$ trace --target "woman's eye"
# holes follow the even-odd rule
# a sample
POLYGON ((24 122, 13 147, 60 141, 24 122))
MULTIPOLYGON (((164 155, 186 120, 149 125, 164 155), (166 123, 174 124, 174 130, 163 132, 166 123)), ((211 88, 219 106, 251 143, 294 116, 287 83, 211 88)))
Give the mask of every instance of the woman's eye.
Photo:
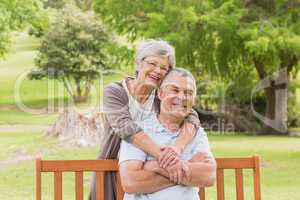
POLYGON ((148 63, 153 67, 155 67, 157 65, 154 63, 148 63))

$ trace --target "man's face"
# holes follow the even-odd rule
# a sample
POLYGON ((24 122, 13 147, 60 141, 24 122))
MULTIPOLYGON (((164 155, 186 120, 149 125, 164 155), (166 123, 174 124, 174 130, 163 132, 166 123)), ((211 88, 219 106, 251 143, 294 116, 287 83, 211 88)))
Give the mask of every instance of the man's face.
POLYGON ((149 56, 144 59, 141 64, 139 70, 138 77, 137 77, 139 81, 143 82, 145 84, 152 86, 153 88, 157 88, 160 84, 162 80, 166 75, 169 69, 169 64, 168 57, 166 56, 162 57, 156 56, 149 56))
POLYGON ((174 116, 175 117, 184 118, 190 113, 195 102, 195 89, 196 89, 192 80, 188 77, 183 77, 179 75, 174 75, 170 78, 172 79, 167 80, 166 85, 164 82, 162 87, 160 88, 158 96, 161 101, 161 111, 159 112, 174 116))

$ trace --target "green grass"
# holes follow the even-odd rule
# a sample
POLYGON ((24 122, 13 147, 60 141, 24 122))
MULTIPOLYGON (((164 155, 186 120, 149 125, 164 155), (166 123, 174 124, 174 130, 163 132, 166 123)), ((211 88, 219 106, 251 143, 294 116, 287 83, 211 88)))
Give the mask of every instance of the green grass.
MULTIPOLYGON (((269 199, 284 200, 297 199, 300 195, 299 187, 300 183, 299 175, 300 173, 300 138, 280 137, 229 136, 214 136, 209 137, 213 151, 216 157, 250 156, 255 154, 261 156, 262 168, 261 174, 262 190, 262 195, 263 199, 269 199)), ((37 155, 42 154, 43 159, 94 159, 99 149, 96 147, 80 148, 76 147, 65 147, 58 143, 56 139, 48 138, 44 137, 40 132, 29 133, 20 131, 20 132, 1 133, 0 136, 1 143, 0 148, 0 160, 7 160, 17 156, 18 152, 22 152, 29 155, 37 155)), ((1 167, 0 182, 0 199, 21 200, 25 195, 27 199, 34 199, 34 161, 21 161, 21 162, 1 167)), ((63 187, 64 199, 74 199, 74 176, 68 172, 64 177, 63 182, 63 187)), ((231 171, 225 173, 226 195, 227 199, 235 199, 234 173, 231 171)), ((44 199, 52 199, 53 195, 53 177, 49 174, 43 176, 43 194, 44 199)), ((252 196, 252 187, 253 183, 250 170, 245 170, 245 199, 250 200, 252 196)), ((215 188, 208 188, 207 193, 208 199, 216 199, 216 193, 215 188)), ((85 175, 85 192, 86 196, 89 189, 90 172, 85 175)))
MULTIPOLYGON (((261 137, 234 135, 219 135, 213 134, 209 136, 213 151, 216 157, 227 157, 259 155, 262 159, 262 193, 263 199, 270 200, 295 200, 299 198, 300 192, 298 189, 300 185, 300 138, 284 137, 261 137)), ((19 200, 34 200, 34 160, 14 162, 17 158, 42 155, 42 159, 94 159, 99 151, 98 147, 91 147, 83 148, 60 145, 56 139, 43 137, 44 130, 37 130, 37 128, 31 130, 23 129, 15 130, 0 130, 0 199, 19 200)), ((27 112, 23 112, 16 104, 14 92, 16 81, 25 73, 34 67, 34 57, 38 54, 36 50, 39 44, 39 40, 32 37, 19 35, 15 37, 15 42, 5 60, 0 60, 0 125, 14 124, 18 124, 30 126, 52 124, 57 117, 57 113, 47 114, 35 114, 27 112)), ((57 91, 53 94, 48 95, 48 80, 32 81, 25 79, 20 83, 20 96, 24 105, 33 109, 44 108, 52 100, 56 106, 59 101, 68 102, 68 96, 65 92, 60 95, 57 91)), ((63 199, 74 199, 74 178, 72 174, 65 174, 63 184, 63 199)), ((232 171, 225 172, 226 192, 226 199, 235 199, 234 175, 232 171)), ((49 174, 43 176, 43 199, 53 199, 53 177, 49 174)), ((89 103, 77 105, 80 108, 85 108, 92 105, 98 105, 102 96, 99 84, 96 83, 92 93, 92 97, 89 103)), ((245 184, 246 200, 252 199, 252 185, 251 172, 246 170, 245 173, 245 184)), ((112 81, 120 79, 121 75, 110 75, 104 78, 104 85, 112 81)), ((207 195, 207 200, 216 199, 216 193, 215 188, 209 188, 207 195)), ((90 172, 85 175, 85 196, 87 196, 89 186, 90 172)), ((55 80, 54 84, 56 88, 63 86, 55 80)))

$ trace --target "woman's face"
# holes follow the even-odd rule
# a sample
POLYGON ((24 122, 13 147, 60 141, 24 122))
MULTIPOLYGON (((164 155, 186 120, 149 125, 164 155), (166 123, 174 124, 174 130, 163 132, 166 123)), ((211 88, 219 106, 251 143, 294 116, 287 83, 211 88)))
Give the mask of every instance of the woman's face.
POLYGON ((144 59, 141 63, 139 68, 138 77, 137 76, 138 81, 142 82, 147 85, 154 88, 160 87, 159 86, 162 80, 166 75, 168 72, 170 67, 169 65, 169 61, 167 56, 149 56, 144 59))

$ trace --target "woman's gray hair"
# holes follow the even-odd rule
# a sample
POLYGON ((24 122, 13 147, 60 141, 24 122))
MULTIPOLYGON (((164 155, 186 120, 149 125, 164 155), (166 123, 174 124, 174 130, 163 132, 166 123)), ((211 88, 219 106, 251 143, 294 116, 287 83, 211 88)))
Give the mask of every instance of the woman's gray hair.
POLYGON ((182 76, 183 77, 187 77, 191 79, 193 83, 195 95, 196 95, 197 89, 196 85, 196 81, 192 73, 186 69, 182 68, 173 68, 166 76, 163 81, 160 87, 164 87, 166 85, 171 81, 169 80, 172 80, 174 75, 182 76))
POLYGON ((159 39, 148 39, 141 42, 140 43, 137 48, 135 58, 136 71, 140 70, 138 69, 141 63, 146 57, 151 56, 167 56, 168 58, 169 63, 170 67, 171 68, 175 67, 175 51, 173 46, 172 46, 167 42, 163 40, 159 39))

